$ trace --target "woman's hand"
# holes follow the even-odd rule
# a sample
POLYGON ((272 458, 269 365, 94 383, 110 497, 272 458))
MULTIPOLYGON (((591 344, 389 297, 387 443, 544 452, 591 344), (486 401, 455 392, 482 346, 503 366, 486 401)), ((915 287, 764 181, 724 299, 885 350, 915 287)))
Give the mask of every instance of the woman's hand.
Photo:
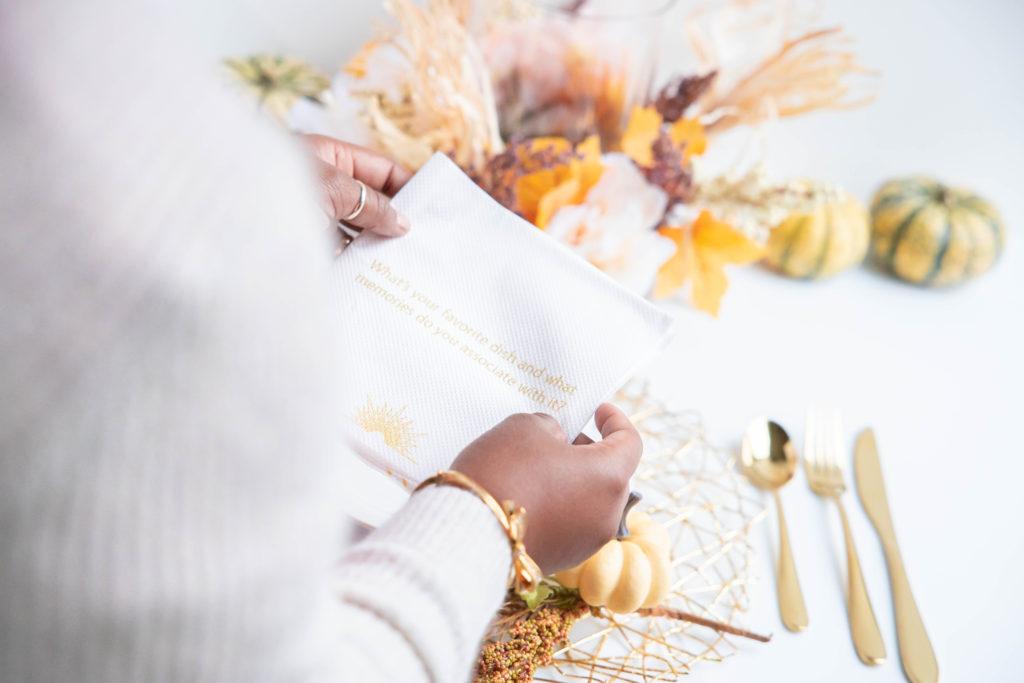
POLYGON ((629 480, 636 468, 642 451, 642 442, 636 430, 622 411, 609 404, 602 404, 594 419, 603 438, 597 443, 581 435, 574 444, 569 444, 561 427, 551 416, 538 413, 512 415, 471 443, 454 461, 452 468, 465 474, 482 486, 499 501, 510 499, 527 510, 526 549, 546 574, 575 565, 588 557, 615 535, 629 490, 629 480))
POLYGON ((384 156, 365 148, 320 135, 303 136, 314 153, 317 170, 322 186, 323 208, 328 215, 337 220, 344 220, 358 207, 361 190, 358 180, 366 185, 365 203, 358 215, 345 223, 386 236, 398 236, 406 234, 410 227, 409 219, 395 210, 389 200, 411 177, 410 172, 384 156))

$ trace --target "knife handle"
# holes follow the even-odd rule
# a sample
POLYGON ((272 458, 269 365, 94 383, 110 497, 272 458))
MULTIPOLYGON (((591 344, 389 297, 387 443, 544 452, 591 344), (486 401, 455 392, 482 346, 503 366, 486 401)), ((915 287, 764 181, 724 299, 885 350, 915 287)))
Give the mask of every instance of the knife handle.
POLYGON ((778 518, 779 536, 779 552, 777 572, 777 592, 780 616, 786 628, 794 632, 800 632, 808 627, 808 617, 793 558, 786 521, 783 511, 781 498, 776 488, 774 495, 778 518))
POLYGON ((936 683, 938 679, 938 668, 937 661, 923 622, 912 594, 909 582, 895 538, 883 538, 883 547, 888 567, 893 598, 901 661, 908 680, 914 683, 936 683))
POLYGON ((875 665, 883 663, 886 658, 886 649, 870 602, 846 513, 841 501, 837 496, 835 500, 839 510, 843 528, 848 564, 848 585, 847 606, 852 638, 858 656, 864 664, 875 665))

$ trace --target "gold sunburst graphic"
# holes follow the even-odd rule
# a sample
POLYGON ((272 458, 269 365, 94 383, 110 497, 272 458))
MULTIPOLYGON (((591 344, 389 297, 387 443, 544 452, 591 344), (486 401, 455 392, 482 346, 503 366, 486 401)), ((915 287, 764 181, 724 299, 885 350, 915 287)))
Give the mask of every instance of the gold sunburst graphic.
POLYGON ((366 433, 380 433, 386 445, 404 457, 414 462, 411 452, 417 448, 419 439, 426 434, 414 431, 413 420, 405 416, 406 405, 398 409, 390 407, 387 403, 375 404, 370 397, 357 411, 355 417, 356 422, 366 433))

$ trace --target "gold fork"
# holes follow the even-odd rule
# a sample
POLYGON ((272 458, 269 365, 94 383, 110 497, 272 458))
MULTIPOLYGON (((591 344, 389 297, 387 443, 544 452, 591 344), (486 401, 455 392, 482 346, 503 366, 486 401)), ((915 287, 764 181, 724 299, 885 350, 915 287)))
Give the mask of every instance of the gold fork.
POLYGON ((839 511, 844 533, 848 568, 847 607, 852 639, 858 656, 865 664, 876 665, 885 661, 886 649, 869 599, 846 512, 841 499, 846 488, 837 454, 842 450, 840 442, 841 427, 838 414, 823 415, 811 410, 808 415, 806 427, 804 464, 810 487, 818 495, 835 501, 839 511))

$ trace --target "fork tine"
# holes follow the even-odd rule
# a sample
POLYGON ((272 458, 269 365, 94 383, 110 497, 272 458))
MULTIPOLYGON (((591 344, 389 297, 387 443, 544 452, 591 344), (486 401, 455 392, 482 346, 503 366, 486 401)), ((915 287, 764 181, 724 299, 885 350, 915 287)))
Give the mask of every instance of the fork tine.
POLYGON ((811 408, 808 408, 805 415, 804 452, 804 458, 807 472, 809 477, 813 475, 816 464, 814 448, 814 432, 815 426, 813 413, 811 408))
POLYGON ((827 469, 828 461, 828 455, 826 441, 826 436, 828 428, 828 419, 827 412, 819 407, 816 413, 815 448, 817 454, 817 461, 822 474, 827 469))
POLYGON ((844 468, 842 442, 842 418, 841 414, 838 410, 834 412, 831 439, 831 445, 833 464, 841 474, 844 468))
POLYGON ((827 469, 831 469, 833 462, 833 455, 831 447, 831 436, 833 428, 833 414, 829 411, 824 411, 822 418, 822 424, 819 437, 823 463, 827 469))
POLYGON ((819 407, 812 407, 808 410, 807 425, 807 450, 809 454, 811 467, 808 472, 809 478, 814 480, 815 486, 820 487, 825 477, 825 472, 821 445, 822 427, 822 415, 819 407))

